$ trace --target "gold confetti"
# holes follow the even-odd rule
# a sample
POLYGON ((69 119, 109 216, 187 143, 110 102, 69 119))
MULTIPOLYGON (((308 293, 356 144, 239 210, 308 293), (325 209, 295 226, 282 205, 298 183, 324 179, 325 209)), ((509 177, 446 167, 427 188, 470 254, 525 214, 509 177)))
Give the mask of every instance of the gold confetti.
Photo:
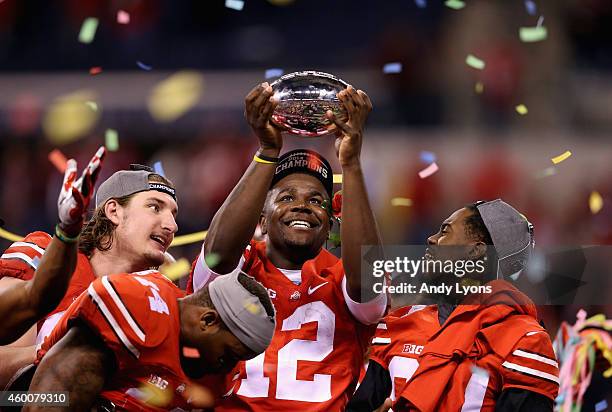
POLYGON ((51 142, 57 145, 64 145, 83 137, 93 129, 99 118, 99 111, 92 110, 90 103, 95 97, 92 91, 81 90, 76 92, 56 98, 49 107, 42 122, 43 131, 51 142))
POLYGON ((552 164, 557 164, 565 160, 571 156, 572 155, 571 151, 567 150, 562 154, 552 158, 551 161, 554 163, 552 164))
POLYGON ((246 302, 244 306, 249 312, 255 315, 258 315, 260 312, 260 306, 254 303, 249 301, 250 302, 246 302))
POLYGON ((516 106, 515 109, 520 115, 525 115, 529 112, 528 111, 527 107, 523 104, 520 104, 516 106))
POLYGON ((176 236, 172 242, 170 247, 180 246, 197 242, 204 240, 207 234, 207 231, 201 231, 185 235, 176 236))
POLYGON ((90 106, 91 110, 96 111, 98 110, 98 106, 96 102, 92 101, 86 101, 85 103, 89 108, 90 106))
POLYGON ((475 85, 475 91, 478 95, 479 94, 483 93, 484 89, 484 86, 482 82, 477 82, 475 85))
POLYGON ((475 56, 471 54, 469 54, 466 58, 466 64, 471 67, 478 70, 482 70, 484 69, 486 65, 484 61, 475 56))
POLYGON ((342 184, 342 174, 333 174, 333 183, 336 184, 342 184))
POLYGON ((173 263, 169 264, 163 264, 160 268, 160 272, 168 278, 173 281, 181 278, 189 274, 191 270, 191 265, 189 261, 185 258, 180 258, 179 260, 173 263))
POLYGON ((597 214, 603 207, 603 199, 601 195, 597 191, 593 191, 590 195, 589 200, 589 207, 590 209, 592 214, 597 214))
POLYGON ((455 10, 459 10, 465 7, 465 3, 463 1, 459 0, 447 0, 445 3, 446 6, 450 8, 455 10))
POLYGON ((204 80, 200 73, 193 71, 182 71, 173 75, 156 85, 152 91, 148 99, 148 109, 155 120, 159 122, 171 122, 177 119, 193 107, 199 100, 204 87, 204 80))
POLYGON ((408 207, 412 206, 413 203, 411 199, 407 198, 400 197, 396 197, 391 199, 391 205, 394 206, 404 206, 408 207))
POLYGON ((520 27, 519 32, 520 41, 528 43, 531 42, 536 42, 544 40, 547 38, 547 31, 546 27, 542 26, 537 26, 535 27, 520 27))
POLYGON ((147 404, 160 408, 162 408, 169 405, 173 398, 173 394, 170 388, 173 386, 169 386, 165 389, 162 389, 156 385, 152 383, 148 382, 143 382, 139 389, 141 391, 142 397, 140 400, 147 404))

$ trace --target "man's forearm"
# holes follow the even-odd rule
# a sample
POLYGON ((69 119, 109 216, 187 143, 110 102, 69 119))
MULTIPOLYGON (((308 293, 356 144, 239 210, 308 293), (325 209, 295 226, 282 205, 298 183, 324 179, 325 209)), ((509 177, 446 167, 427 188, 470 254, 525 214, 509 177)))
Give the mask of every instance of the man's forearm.
POLYGON ((5 387, 9 381, 20 368, 34 362, 36 355, 35 346, 15 347, 17 346, 0 346, 0 389, 5 387))
POLYGON ((65 294, 72 275, 76 269, 77 251, 77 243, 66 243, 54 236, 46 250, 37 269, 33 279, 29 283, 29 289, 28 293, 31 306, 35 309, 37 317, 40 318, 55 309, 65 294))
MULTIPOLYGON (((360 165, 343 168, 343 191, 341 237, 343 262, 347 278, 348 291, 351 298, 355 300, 365 302, 376 296, 369 285, 362 285, 361 272, 361 247, 369 245, 380 245, 381 241, 376 222, 369 201, 365 185, 363 173, 360 165)), ((369 280, 374 278, 367 277, 363 280, 369 280)), ((382 255, 379 249, 376 253, 382 255)))
MULTIPOLYGON (((249 166, 243 176, 214 217, 209 228, 204 247, 205 254, 216 253, 219 257, 219 262, 215 267, 215 271, 222 273, 229 272, 235 268, 245 247, 251 239, 255 230, 265 202, 266 196, 273 178, 276 164, 266 164, 253 161, 249 166)), ((279 149, 269 149, 261 152, 266 156, 278 157, 279 149)))

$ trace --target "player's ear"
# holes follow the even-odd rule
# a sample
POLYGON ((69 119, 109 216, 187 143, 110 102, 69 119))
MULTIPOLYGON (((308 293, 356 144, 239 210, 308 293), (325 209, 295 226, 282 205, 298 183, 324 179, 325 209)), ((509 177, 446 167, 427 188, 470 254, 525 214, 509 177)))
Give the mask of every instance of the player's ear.
POLYGON ((263 235, 267 234, 267 220, 264 213, 262 213, 259 218, 259 222, 260 230, 262 234, 263 235))
POLYGON ((468 255, 471 260, 482 259, 486 254, 487 249, 487 245, 483 242, 479 241, 474 244, 473 244, 468 252, 468 255))
POLYGON ((220 321, 221 323, 220 317, 217 311, 211 308, 202 308, 202 312, 200 314, 200 329, 204 331, 213 328, 220 326, 220 321))
POLYGON ((110 199, 105 203, 104 208, 104 213, 109 220, 115 225, 119 225, 121 220, 120 216, 121 212, 119 209, 119 203, 114 199, 110 199))

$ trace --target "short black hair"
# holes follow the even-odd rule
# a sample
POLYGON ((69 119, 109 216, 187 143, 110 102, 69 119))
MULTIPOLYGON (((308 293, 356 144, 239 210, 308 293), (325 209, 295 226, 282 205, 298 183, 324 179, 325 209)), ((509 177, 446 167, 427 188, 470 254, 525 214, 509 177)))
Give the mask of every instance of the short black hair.
POLYGON ((469 216, 465 218, 465 231, 467 236, 471 238, 482 242, 488 245, 493 245, 493 241, 489 232, 483 220, 477 207, 478 203, 472 203, 465 206, 466 209, 472 212, 469 216))

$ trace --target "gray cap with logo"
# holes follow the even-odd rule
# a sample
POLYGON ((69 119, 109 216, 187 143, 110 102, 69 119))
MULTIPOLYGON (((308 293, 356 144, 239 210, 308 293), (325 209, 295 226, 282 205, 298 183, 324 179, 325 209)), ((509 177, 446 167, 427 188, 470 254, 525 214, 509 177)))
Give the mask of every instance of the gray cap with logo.
POLYGON ((149 176, 156 173, 149 166, 135 165, 130 165, 130 170, 123 170, 115 173, 100 185, 96 193, 96 208, 102 205, 111 198, 118 198, 140 192, 151 190, 156 190, 168 194, 176 201, 176 193, 174 188, 159 182, 149 182, 149 176))
POLYGON ((509 277, 515 281, 526 266, 535 243, 533 233, 533 225, 519 212, 511 206, 500 199, 481 203, 477 201, 477 208, 490 234, 499 259, 498 263, 497 278, 509 277))

